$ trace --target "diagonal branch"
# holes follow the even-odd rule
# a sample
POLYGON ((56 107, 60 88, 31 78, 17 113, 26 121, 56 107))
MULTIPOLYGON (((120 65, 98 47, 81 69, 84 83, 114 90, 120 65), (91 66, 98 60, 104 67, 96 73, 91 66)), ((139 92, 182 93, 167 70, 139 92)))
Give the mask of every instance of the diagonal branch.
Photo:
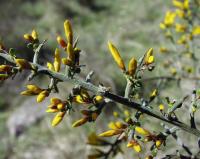
MULTIPOLYGON (((70 82, 74 84, 77 84, 86 89, 96 94, 99 94, 107 98, 108 98, 114 102, 119 103, 130 108, 135 109, 142 112, 143 113, 155 118, 163 121, 178 127, 183 130, 187 132, 195 135, 198 137, 200 137, 200 131, 185 124, 178 121, 176 121, 170 120, 162 116, 156 111, 142 106, 141 104, 131 101, 127 98, 114 94, 104 87, 98 87, 92 84, 93 83, 86 82, 83 80, 79 79, 75 77, 74 78, 70 78, 65 75, 61 73, 54 72, 38 64, 35 64, 30 62, 30 64, 38 68, 37 73, 45 74, 51 76, 49 77, 55 78, 60 81, 65 82, 70 82)), ((10 62, 14 64, 15 64, 15 62, 12 56, 9 55, 4 53, 0 53, 0 57, 1 57, 10 62)))

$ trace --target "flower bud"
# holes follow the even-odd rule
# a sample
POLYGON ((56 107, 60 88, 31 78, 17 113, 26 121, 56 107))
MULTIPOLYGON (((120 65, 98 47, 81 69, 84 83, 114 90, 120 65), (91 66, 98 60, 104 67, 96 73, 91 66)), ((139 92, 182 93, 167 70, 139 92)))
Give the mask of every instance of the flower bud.
POLYGON ((56 114, 56 115, 53 119, 51 125, 54 127, 58 125, 62 120, 66 112, 64 111, 65 112, 60 112, 56 114))
POLYGON ((73 42, 73 33, 71 24, 69 20, 66 20, 64 23, 64 28, 66 37, 68 41, 68 44, 69 42, 72 46, 73 42))
POLYGON ((118 130, 109 130, 98 135, 98 136, 103 137, 108 137, 120 134, 124 131, 122 130, 116 129, 118 130))
POLYGON ((40 93, 39 94, 37 97, 37 102, 39 103, 43 101, 49 94, 50 93, 46 90, 45 90, 40 93))
POLYGON ((135 73, 137 68, 137 60, 135 58, 131 58, 130 63, 129 61, 128 73, 130 76, 134 76, 135 73))
POLYGON ((60 53, 59 49, 56 48, 54 58, 54 68, 56 72, 59 72, 60 70, 61 64, 61 60, 60 53))
POLYGON ((38 34, 35 29, 34 31, 33 29, 31 36, 32 34, 32 38, 35 40, 39 39, 38 38, 38 34))
POLYGON ((34 40, 34 38, 29 34, 24 34, 24 39, 30 42, 33 42, 34 40))
POLYGON ((88 121, 88 118, 81 118, 81 119, 77 121, 72 124, 72 127, 76 127, 80 126, 84 124, 88 121))
POLYGON ((150 48, 147 52, 145 56, 145 57, 144 61, 146 65, 149 65, 153 63, 154 62, 153 49, 154 48, 150 48))
POLYGON ((147 130, 141 127, 137 126, 136 125, 135 130, 136 132, 142 135, 146 135, 144 136, 150 135, 150 132, 147 130))
POLYGON ((110 52, 112 55, 115 61, 121 70, 122 69, 124 72, 126 69, 124 63, 124 62, 121 57, 120 54, 115 46, 110 42, 108 42, 108 47, 110 51, 110 52))
POLYGON ((35 94, 37 94, 41 92, 42 90, 42 89, 35 85, 27 85, 27 87, 26 85, 27 89, 35 94))

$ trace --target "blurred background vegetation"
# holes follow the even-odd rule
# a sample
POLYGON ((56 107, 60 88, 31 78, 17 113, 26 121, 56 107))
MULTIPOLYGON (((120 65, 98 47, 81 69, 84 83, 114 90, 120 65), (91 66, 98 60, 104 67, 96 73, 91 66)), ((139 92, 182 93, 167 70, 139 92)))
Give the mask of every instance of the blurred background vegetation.
MULTIPOLYGON (((165 12, 170 6, 170 0, 95 0, 45 0, 41 1, 37 0, 0 0, 0 38, 8 48, 12 47, 16 49, 19 57, 26 57, 31 59, 33 54, 26 47, 22 34, 31 32, 34 27, 39 33, 40 39, 48 39, 48 43, 43 50, 41 58, 51 60, 55 47, 57 47, 56 36, 59 34, 64 35, 63 28, 63 23, 65 19, 70 19, 73 25, 75 34, 79 39, 79 47, 83 50, 82 63, 87 65, 83 72, 83 77, 89 70, 94 70, 97 83, 100 81, 106 85, 112 87, 112 90, 122 95, 125 82, 120 73, 112 58, 108 53, 107 42, 109 40, 113 41, 119 49, 126 62, 133 56, 138 58, 145 53, 148 48, 153 47, 156 51, 163 42, 163 35, 160 33, 159 24, 164 16, 165 12)), ((60 159, 85 158, 90 148, 84 145, 88 134, 98 128, 98 132, 104 129, 106 124, 102 118, 97 120, 98 127, 93 124, 90 126, 86 125, 80 128, 72 129, 71 122, 78 118, 75 114, 73 117, 66 117, 64 122, 55 128, 51 128, 50 123, 52 116, 44 113, 48 101, 41 104, 36 104, 35 98, 22 97, 18 94, 24 89, 23 86, 27 82, 23 73, 14 80, 7 81, 0 85, 0 159, 34 159, 43 158, 54 159, 59 157, 60 159)), ((36 79, 42 85, 47 85, 47 79, 41 77, 36 79)), ((69 89, 70 84, 62 84, 62 90, 69 89)), ((124 158, 131 158, 132 152, 128 151, 124 158)), ((109 112, 104 115, 109 121, 109 112)), ((64 93, 59 96, 64 97, 64 93)), ((123 158, 122 155, 117 158, 123 158)))

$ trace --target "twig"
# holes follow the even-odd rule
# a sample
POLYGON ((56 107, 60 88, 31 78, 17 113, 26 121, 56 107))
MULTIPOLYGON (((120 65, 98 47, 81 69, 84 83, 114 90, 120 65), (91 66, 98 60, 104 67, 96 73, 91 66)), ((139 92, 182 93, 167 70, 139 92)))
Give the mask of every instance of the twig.
MULTIPOLYGON (((116 102, 126 106, 130 108, 138 110, 145 114, 146 114, 155 118, 166 122, 178 127, 187 132, 195 135, 198 137, 200 137, 200 131, 185 124, 180 122, 167 119, 162 116, 157 112, 153 110, 146 107, 141 106, 141 104, 131 101, 127 98, 111 93, 107 88, 103 87, 98 87, 94 85, 91 83, 85 82, 85 80, 82 80, 75 77, 73 78, 69 78, 65 75, 61 73, 54 72, 38 64, 35 64, 30 62, 30 64, 38 68, 37 73, 40 73, 48 75, 58 80, 59 81, 67 82, 71 82, 74 84, 80 85, 82 87, 96 94, 99 94, 105 97, 110 99, 114 102, 116 102)), ((2 53, 0 53, 0 57, 1 57, 10 62, 15 64, 15 62, 13 58, 9 55, 2 53)))

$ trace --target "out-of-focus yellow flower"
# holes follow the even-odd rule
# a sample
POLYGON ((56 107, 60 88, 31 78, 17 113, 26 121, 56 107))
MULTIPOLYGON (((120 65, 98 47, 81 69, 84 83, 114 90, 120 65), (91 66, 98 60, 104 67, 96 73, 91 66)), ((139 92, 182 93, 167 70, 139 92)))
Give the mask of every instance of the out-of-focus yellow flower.
POLYGON ((164 23, 165 26, 168 27, 172 26, 174 23, 176 15, 176 13, 171 11, 167 11, 165 16, 164 23))
POLYGON ((176 75, 177 73, 177 72, 176 68, 172 68, 171 67, 170 72, 172 75, 176 75))
POLYGON ((121 134, 123 131, 124 130, 115 129, 117 130, 109 130, 98 135, 98 136, 103 137, 108 137, 121 134))
POLYGON ((157 148, 158 148, 162 145, 163 141, 159 139, 158 140, 157 139, 155 143, 157 148))
POLYGON ((194 27, 192 31, 192 35, 196 35, 194 36, 200 35, 200 26, 195 26, 197 27, 194 27))
POLYGON ((180 44, 186 44, 187 43, 187 39, 186 35, 182 35, 180 38, 181 39, 178 39, 177 43, 180 44))
POLYGON ((178 0, 173 0, 173 5, 178 8, 180 9, 184 9, 184 7, 183 2, 181 2, 178 0))
POLYGON ((67 111, 62 111, 64 112, 58 112, 56 115, 53 119, 51 125, 54 127, 58 125, 62 120, 66 112, 67 111))
POLYGON ((124 114, 126 117, 130 117, 130 112, 128 110, 124 110, 124 114))
POLYGON ((160 52, 163 53, 168 53, 170 51, 165 47, 160 47, 160 52))
POLYGON ((88 118, 82 118, 72 124, 72 127, 76 127, 80 126, 84 124, 88 121, 88 118))
POLYGON ((151 134, 149 131, 141 127, 137 126, 136 125, 135 130, 136 132, 142 135, 145 135, 146 136, 151 134))
POLYGON ((115 46, 110 42, 108 42, 108 47, 110 51, 110 52, 112 55, 115 61, 121 70, 122 69, 124 72, 126 69, 124 63, 124 62, 121 57, 119 52, 115 46))
POLYGON ((185 25, 177 23, 175 26, 176 32, 185 32, 187 28, 185 25))
POLYGON ((183 10, 177 9, 176 11, 176 15, 181 18, 184 18, 185 16, 185 14, 183 10))
POLYGON ((129 61, 128 73, 130 76, 134 76, 135 73, 137 68, 137 61, 134 57, 130 59, 132 60, 129 61))
POLYGON ((154 89, 150 95, 150 98, 153 99, 158 95, 158 93, 157 89, 154 89))
POLYGON ((117 112, 113 112, 113 116, 115 117, 119 117, 119 113, 117 112))
POLYGON ((153 49, 154 48, 150 48, 147 52, 144 59, 144 63, 147 65, 149 65, 153 63, 154 62, 153 49))

